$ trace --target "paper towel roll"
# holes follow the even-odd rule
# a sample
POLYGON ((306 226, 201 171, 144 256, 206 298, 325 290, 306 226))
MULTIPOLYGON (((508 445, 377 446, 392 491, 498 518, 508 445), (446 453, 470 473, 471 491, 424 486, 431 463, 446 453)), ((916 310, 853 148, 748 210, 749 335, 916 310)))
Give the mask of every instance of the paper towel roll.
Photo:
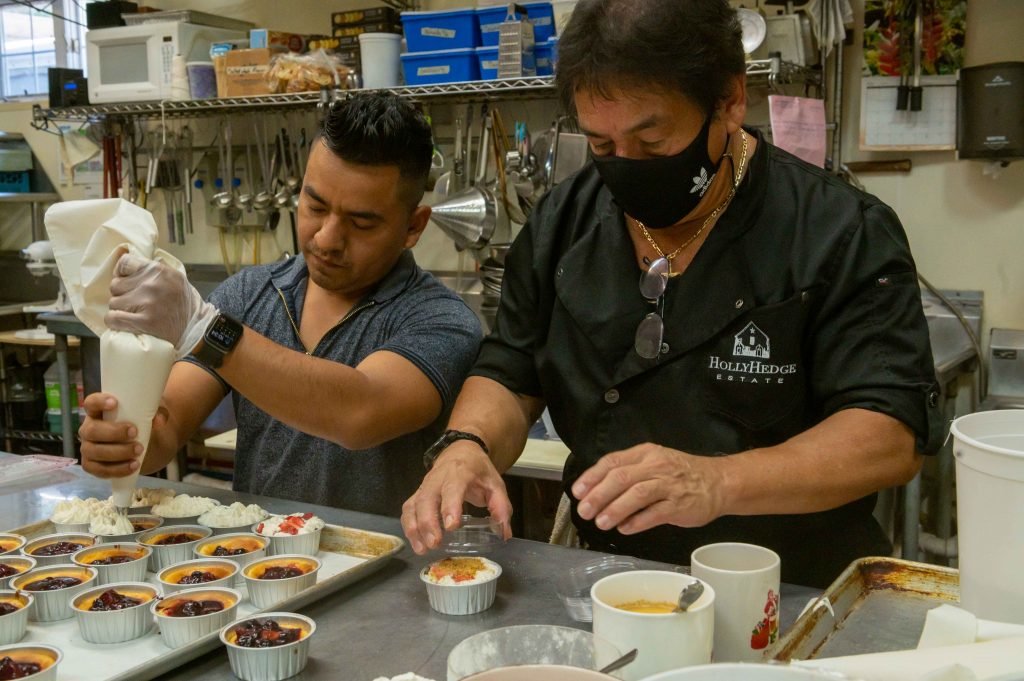
MULTIPOLYGON (((158 410, 161 396, 175 358, 174 346, 169 342, 146 335, 139 336, 121 331, 107 330, 102 335, 100 341, 101 371, 102 390, 117 397, 118 407, 114 412, 105 412, 104 420, 125 421, 135 424, 138 431, 137 441, 143 446, 143 453, 138 459, 140 466, 145 457, 151 434, 153 418, 158 410)), ((134 488, 138 476, 137 472, 131 476, 111 479, 115 506, 130 507, 134 488)))
POLYGON ((172 58, 171 69, 171 87, 170 100, 186 100, 190 99, 190 91, 187 68, 185 58, 181 55, 176 55, 172 58))

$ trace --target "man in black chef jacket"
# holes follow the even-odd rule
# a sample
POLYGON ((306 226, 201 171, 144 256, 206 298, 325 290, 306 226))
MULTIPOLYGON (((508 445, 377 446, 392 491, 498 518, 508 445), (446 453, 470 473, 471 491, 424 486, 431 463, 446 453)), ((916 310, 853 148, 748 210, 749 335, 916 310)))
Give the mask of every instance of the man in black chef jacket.
POLYGON ((497 322, 460 394, 445 436, 427 452, 428 474, 402 511, 404 531, 419 554, 437 545, 443 529, 458 525, 463 500, 485 508, 506 526, 512 510, 500 473, 516 462, 530 427, 546 404, 559 434, 572 451, 562 476, 579 536, 588 548, 686 565, 693 548, 717 541, 743 541, 770 547, 781 555, 784 581, 822 587, 858 556, 889 553, 891 545, 872 516, 876 490, 908 482, 941 441, 938 393, 913 260, 902 227, 890 207, 768 143, 758 132, 741 127, 746 113, 745 63, 738 20, 725 0, 581 0, 559 44, 558 90, 589 139, 592 162, 542 198, 508 255, 497 322))

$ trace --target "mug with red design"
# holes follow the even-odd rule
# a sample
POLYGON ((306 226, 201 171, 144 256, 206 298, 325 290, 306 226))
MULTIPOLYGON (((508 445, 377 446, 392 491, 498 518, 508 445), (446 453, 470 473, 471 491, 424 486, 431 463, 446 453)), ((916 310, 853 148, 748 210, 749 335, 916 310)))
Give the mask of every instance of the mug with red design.
POLYGON ((761 660, 766 648, 777 640, 779 633, 780 558, 774 551, 756 545, 740 543, 719 543, 700 547, 691 553, 691 574, 712 586, 716 592, 713 661, 718 662, 752 662, 761 660))

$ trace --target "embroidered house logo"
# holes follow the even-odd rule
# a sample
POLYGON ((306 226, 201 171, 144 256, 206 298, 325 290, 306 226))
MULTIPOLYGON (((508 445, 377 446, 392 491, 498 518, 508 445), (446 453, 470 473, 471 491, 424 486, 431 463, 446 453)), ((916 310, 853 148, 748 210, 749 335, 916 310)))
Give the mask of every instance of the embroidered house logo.
POLYGON ((752 357, 762 359, 770 358, 770 338, 751 321, 747 326, 734 337, 733 356, 752 357))
POLYGON ((714 177, 714 175, 709 176, 705 168, 701 167, 700 174, 692 178, 693 186, 690 191, 691 194, 699 192, 699 196, 703 196, 714 177))

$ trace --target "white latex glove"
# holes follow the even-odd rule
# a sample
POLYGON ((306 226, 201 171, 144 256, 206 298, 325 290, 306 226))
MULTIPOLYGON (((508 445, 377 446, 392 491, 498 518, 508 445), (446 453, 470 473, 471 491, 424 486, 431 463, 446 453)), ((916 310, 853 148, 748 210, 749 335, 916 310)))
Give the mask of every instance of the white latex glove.
POLYGON ((202 339, 208 327, 218 315, 217 307, 204 301, 199 293, 189 282, 184 274, 164 264, 125 253, 117 262, 110 288, 109 310, 104 319, 108 328, 138 334, 150 335, 171 342, 179 359, 190 353, 202 339))

